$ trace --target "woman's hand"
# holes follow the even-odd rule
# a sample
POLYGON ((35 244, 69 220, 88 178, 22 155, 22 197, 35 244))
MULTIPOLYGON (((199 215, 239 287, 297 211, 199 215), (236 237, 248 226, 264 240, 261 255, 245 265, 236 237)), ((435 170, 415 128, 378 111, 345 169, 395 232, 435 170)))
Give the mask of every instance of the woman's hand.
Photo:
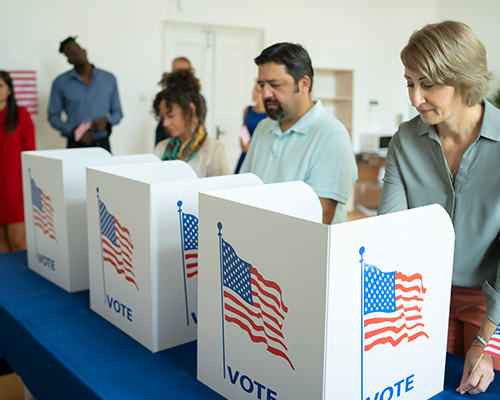
POLYGON ((481 343, 474 341, 466 356, 462 379, 459 387, 455 390, 461 394, 476 394, 485 392, 494 378, 492 358, 489 354, 484 354, 481 360, 472 374, 470 374, 482 354, 484 347, 481 343))

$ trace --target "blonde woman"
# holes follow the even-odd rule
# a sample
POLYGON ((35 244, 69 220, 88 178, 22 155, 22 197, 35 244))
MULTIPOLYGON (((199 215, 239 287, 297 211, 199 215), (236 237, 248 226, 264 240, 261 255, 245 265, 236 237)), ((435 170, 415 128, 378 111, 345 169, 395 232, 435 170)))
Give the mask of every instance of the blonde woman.
POLYGON ((230 172, 222 143, 208 135, 203 124, 203 117, 205 113, 205 108, 200 93, 200 84, 198 80, 190 69, 179 69, 165 76, 166 89, 158 93, 153 103, 153 107, 157 117, 161 118, 163 125, 170 133, 171 137, 161 141, 156 146, 154 153, 163 160, 182 160, 186 162, 195 170, 199 177, 206 177, 231 174, 230 172))
POLYGON ((485 391, 493 379, 493 366, 500 368, 499 360, 485 354, 474 373, 470 374, 500 320, 499 230, 500 226, 500 175, 497 171, 500 158, 500 111, 483 99, 488 89, 489 78, 485 48, 470 27, 460 22, 445 21, 440 23, 428 25, 413 34, 401 54, 410 101, 420 115, 401 125, 390 144, 386 164, 386 172, 379 213, 382 214, 437 203, 447 209, 455 229, 455 244, 448 340, 448 352, 466 357, 463 376, 458 392, 476 394, 485 391))

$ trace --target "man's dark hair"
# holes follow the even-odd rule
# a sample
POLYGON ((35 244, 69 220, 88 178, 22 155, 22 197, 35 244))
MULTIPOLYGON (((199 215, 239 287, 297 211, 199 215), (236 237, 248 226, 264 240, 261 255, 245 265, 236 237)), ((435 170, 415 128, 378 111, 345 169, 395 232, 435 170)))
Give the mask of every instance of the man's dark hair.
POLYGON ((69 37, 64 40, 60 43, 59 51, 60 53, 64 53, 64 47, 70 42, 75 42, 77 36, 73 37, 69 37))
POLYGON ((311 84, 309 91, 311 91, 313 82, 313 70, 311 60, 306 50, 299 44, 298 44, 284 42, 275 44, 263 50, 261 54, 254 60, 257 65, 273 62, 277 64, 285 65, 287 73, 293 77, 296 85, 302 77, 307 76, 310 78, 311 84))

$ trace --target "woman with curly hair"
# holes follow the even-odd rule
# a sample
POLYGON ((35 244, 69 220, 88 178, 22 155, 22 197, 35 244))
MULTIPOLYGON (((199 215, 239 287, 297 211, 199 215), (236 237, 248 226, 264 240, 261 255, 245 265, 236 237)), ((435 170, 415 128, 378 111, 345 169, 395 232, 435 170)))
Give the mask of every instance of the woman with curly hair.
POLYGON ((206 177, 230 174, 223 146, 220 142, 208 135, 203 124, 205 111, 204 103, 201 98, 200 91, 201 87, 199 81, 190 69, 180 69, 165 76, 166 89, 158 93, 152 105, 156 116, 162 120, 163 125, 172 136, 159 142, 154 150, 155 154, 163 160, 184 160, 195 170, 199 177, 206 177))
POLYGON ((34 125, 28 112, 25 108, 16 106, 12 81, 8 73, 0 70, 0 185, 2 192, 0 199, 0 253, 24 249, 26 248, 23 200, 21 158, 21 151, 36 150, 35 142, 34 125))

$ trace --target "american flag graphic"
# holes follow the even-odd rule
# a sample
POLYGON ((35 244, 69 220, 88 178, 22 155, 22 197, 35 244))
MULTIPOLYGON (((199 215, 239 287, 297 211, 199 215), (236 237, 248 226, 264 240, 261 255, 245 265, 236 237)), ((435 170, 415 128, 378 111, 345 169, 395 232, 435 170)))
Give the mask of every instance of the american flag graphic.
POLYGON ((33 178, 30 177, 32 203, 34 226, 40 228, 46 236, 47 235, 57 243, 58 243, 55 232, 53 220, 54 210, 51 203, 51 199, 44 193, 42 189, 37 186, 33 178))
POLYGON ((483 352, 484 353, 497 357, 500 357, 500 324, 499 324, 496 329, 494 333, 483 352))
POLYGON ((191 214, 182 213, 182 231, 183 235, 184 257, 185 268, 187 278, 195 277, 198 273, 198 218, 191 214))
POLYGON ((123 274, 126 280, 134 284, 138 291, 140 291, 136 282, 132 264, 133 246, 129 230, 121 225, 118 221, 116 217, 109 213, 104 203, 99 198, 99 206, 101 233, 101 243, 103 255, 103 260, 113 266, 118 274, 123 274))
POLYGON ((30 114, 38 114, 38 100, 36 80, 36 71, 26 70, 12 70, 8 72, 12 80, 14 89, 14 95, 17 105, 24 107, 28 110, 30 114))
POLYGON ((409 277, 399 271, 389 272, 383 272, 375 266, 364 264, 364 347, 366 352, 379 344, 390 343, 394 348, 404 340, 410 342, 422 336, 429 337, 426 333, 421 312, 426 290, 423 286, 421 274, 414 274, 409 277))
POLYGON ((285 343, 285 338, 282 330, 286 314, 288 310, 283 301, 281 288, 278 284, 263 277, 255 267, 238 257, 232 246, 222 238, 222 255, 224 314, 225 321, 234 323, 246 332, 252 342, 266 344, 267 351, 286 360, 292 369, 296 370, 287 354, 288 349, 285 343))

